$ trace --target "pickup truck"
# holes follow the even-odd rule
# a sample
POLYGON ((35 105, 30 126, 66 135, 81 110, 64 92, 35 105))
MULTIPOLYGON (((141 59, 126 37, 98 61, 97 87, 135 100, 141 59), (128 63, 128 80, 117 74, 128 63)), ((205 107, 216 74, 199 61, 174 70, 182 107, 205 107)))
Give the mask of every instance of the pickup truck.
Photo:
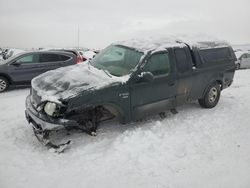
POLYGON ((212 108, 217 105, 222 90, 228 87, 232 84, 235 71, 235 64, 236 58, 232 48, 226 43, 218 41, 200 42, 171 41, 162 39, 154 40, 134 40, 115 43, 107 47, 98 54, 88 63, 70 66, 47 72, 33 79, 31 92, 26 101, 26 117, 29 123, 31 123, 35 133, 39 139, 54 149, 66 144, 58 145, 52 144, 49 140, 50 132, 64 128, 68 130, 75 129, 80 129, 92 135, 96 135, 97 126, 101 122, 109 119, 116 118, 122 123, 128 123, 142 118, 149 115, 162 113, 168 110, 172 110, 176 113, 176 107, 189 101, 198 100, 201 107, 208 108, 212 108))

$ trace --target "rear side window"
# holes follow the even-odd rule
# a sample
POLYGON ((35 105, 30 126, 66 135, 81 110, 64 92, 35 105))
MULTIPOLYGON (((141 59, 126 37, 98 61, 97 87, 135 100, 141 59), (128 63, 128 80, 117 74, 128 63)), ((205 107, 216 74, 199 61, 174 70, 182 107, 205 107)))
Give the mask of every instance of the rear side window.
POLYGON ((167 53, 161 53, 159 54, 155 54, 151 56, 146 64, 143 69, 144 72, 150 72, 154 75, 168 75, 170 71, 170 65, 169 58, 167 53))
POLYGON ((231 60, 232 58, 231 54, 229 50, 229 48, 216 48, 212 49, 209 49, 201 50, 200 53, 203 59, 206 63, 213 62, 222 62, 227 60, 231 60))
POLYGON ((189 70, 188 59, 187 55, 184 49, 177 49, 176 48, 175 53, 177 64, 177 68, 180 73, 183 73, 188 71, 189 70))
POLYGON ((70 59, 71 57, 63 55, 59 55, 60 60, 62 61, 66 61, 70 59))
POLYGON ((56 54, 40 54, 39 56, 39 60, 41 63, 46 62, 54 62, 61 61, 60 56, 56 54))

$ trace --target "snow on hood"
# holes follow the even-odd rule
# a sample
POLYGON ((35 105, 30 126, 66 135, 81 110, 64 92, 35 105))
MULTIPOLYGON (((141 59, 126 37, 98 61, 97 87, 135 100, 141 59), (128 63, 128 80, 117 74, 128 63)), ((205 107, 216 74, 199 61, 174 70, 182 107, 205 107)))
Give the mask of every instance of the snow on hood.
POLYGON ((129 75, 120 77, 113 76, 105 72, 94 67, 87 62, 84 63, 65 67, 50 71, 40 75, 32 80, 32 87, 36 90, 38 95, 42 98, 42 102, 43 101, 59 102, 59 99, 65 99, 76 95, 80 92, 87 90, 98 89, 102 88, 110 84, 121 83, 125 83, 129 79, 129 75))

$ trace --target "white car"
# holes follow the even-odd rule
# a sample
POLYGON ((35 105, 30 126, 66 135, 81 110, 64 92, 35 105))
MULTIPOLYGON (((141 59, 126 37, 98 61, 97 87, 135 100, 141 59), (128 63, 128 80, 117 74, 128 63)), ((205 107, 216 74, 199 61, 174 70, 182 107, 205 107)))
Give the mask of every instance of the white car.
POLYGON ((25 52, 25 51, 21 49, 17 49, 13 48, 14 49, 9 49, 7 53, 7 56, 8 58, 16 55, 21 53, 25 52))
POLYGON ((89 60, 93 58, 96 54, 97 53, 91 50, 87 50, 85 51, 79 51, 79 52, 81 55, 84 61, 87 60, 89 60))
POLYGON ((250 51, 237 51, 236 53, 235 51, 236 58, 237 56, 236 67, 238 69, 243 69, 250 68, 250 51))
POLYGON ((3 60, 2 51, 1 47, 0 50, 0 61, 3 60))

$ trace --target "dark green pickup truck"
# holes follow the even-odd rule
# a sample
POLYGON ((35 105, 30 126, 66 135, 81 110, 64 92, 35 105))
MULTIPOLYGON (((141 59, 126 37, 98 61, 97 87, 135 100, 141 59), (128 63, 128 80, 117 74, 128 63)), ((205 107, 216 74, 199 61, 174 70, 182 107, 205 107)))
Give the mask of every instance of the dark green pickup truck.
MULTIPOLYGON (((122 123, 126 123, 137 120, 149 115, 156 114, 169 110, 173 110, 177 106, 189 101, 198 100, 201 106, 205 108, 212 108, 218 103, 221 91, 232 84, 235 70, 235 65, 236 57, 231 47, 227 43, 219 42, 204 42, 188 43, 181 41, 162 40, 133 40, 112 44, 102 51, 90 62, 59 69, 45 73, 32 80, 32 87, 30 95, 26 98, 26 117, 29 123, 31 123, 36 135, 43 140, 48 138, 50 132, 56 130, 63 128, 68 129, 79 129, 91 134, 95 135, 98 123, 109 119, 116 118, 122 123)), ((57 148, 58 146, 46 141, 52 147, 57 148)))

